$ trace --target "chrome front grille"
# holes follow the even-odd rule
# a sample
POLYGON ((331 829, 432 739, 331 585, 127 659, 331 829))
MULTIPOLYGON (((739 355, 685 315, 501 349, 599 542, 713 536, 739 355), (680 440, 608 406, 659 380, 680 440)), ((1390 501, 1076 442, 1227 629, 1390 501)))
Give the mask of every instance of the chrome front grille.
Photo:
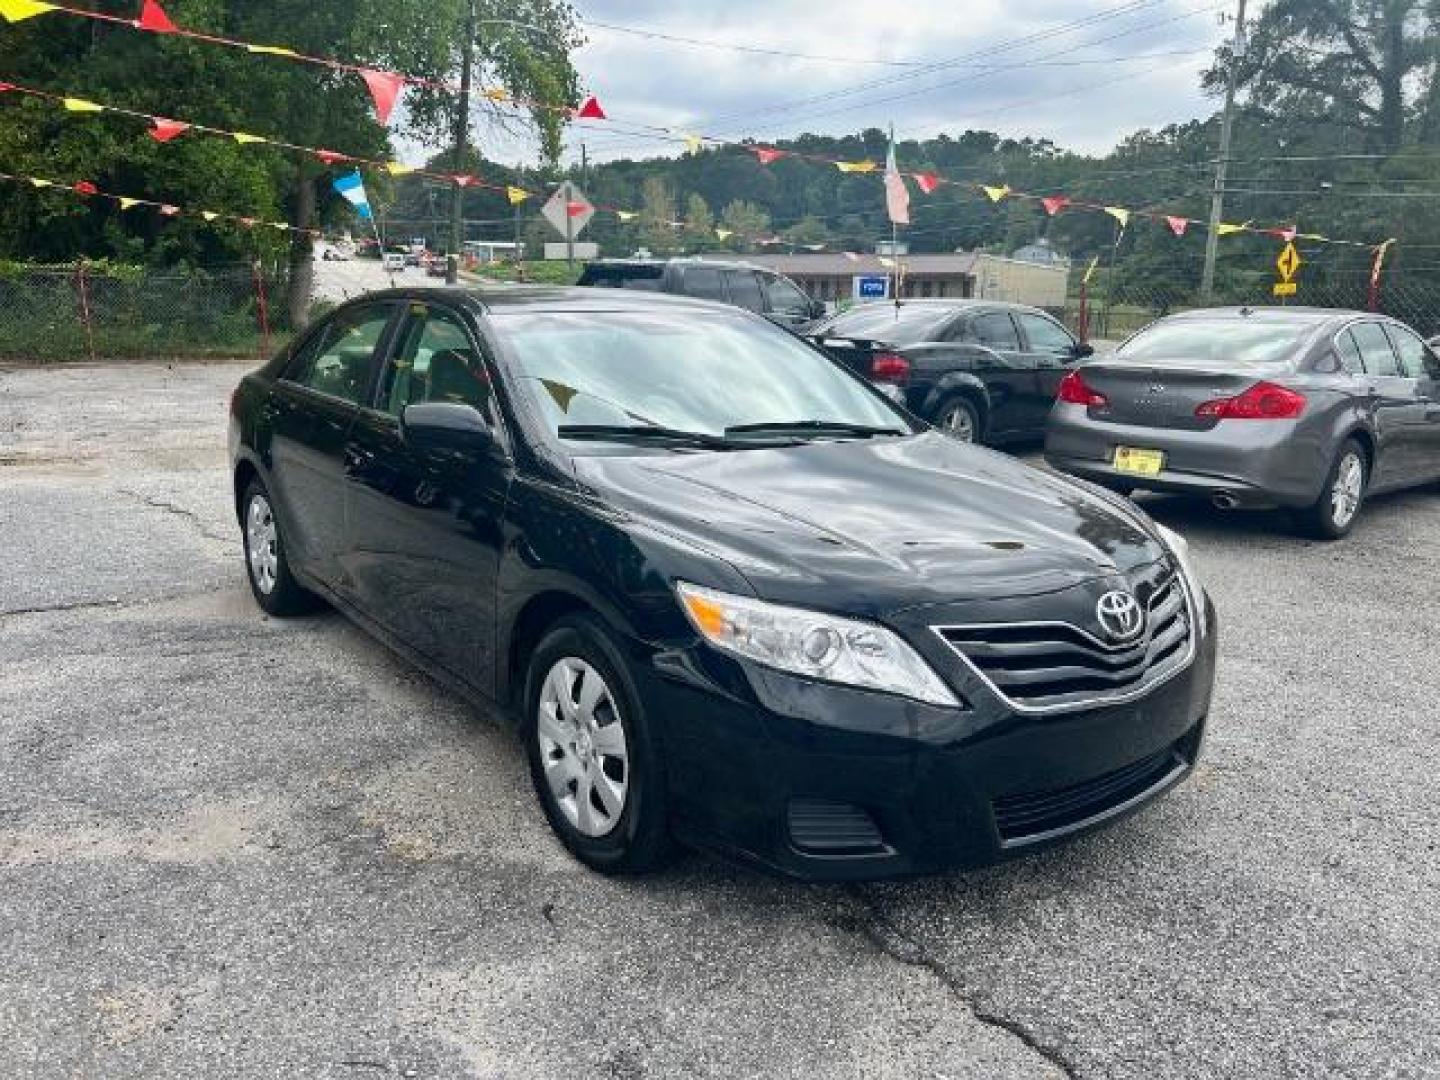
POLYGON ((1069 623, 1043 622, 934 627, 935 632, 1001 697, 1021 711, 1047 712, 1088 707, 1137 697, 1185 668, 1193 657, 1192 609, 1180 576, 1173 574, 1153 591, 1147 603, 1147 630, 1137 642, 1120 645, 1109 645, 1088 631, 1069 623))

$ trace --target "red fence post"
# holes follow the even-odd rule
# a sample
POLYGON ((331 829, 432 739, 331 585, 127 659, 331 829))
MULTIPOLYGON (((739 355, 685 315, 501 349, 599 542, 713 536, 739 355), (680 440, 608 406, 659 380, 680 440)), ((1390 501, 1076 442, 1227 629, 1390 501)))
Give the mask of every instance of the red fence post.
POLYGON ((1387 250, 1396 241, 1392 238, 1384 242, 1376 248, 1370 276, 1368 299, 1368 310, 1373 313, 1379 311, 1380 290, 1381 276, 1387 250))
POLYGON ((97 360, 85 269, 85 263, 83 259, 77 265, 76 277, 81 319, 86 338, 89 358, 92 363, 97 360))
POLYGON ((271 355, 271 341, 268 316, 268 309, 264 279, 261 263, 257 258, 252 264, 253 278, 257 304, 257 316, 261 334, 260 361, 265 361, 271 355))
POLYGON ((1078 337, 1082 343, 1088 341, 1089 329, 1088 284, 1083 278, 1080 285, 1079 308, 1077 322, 1078 337))

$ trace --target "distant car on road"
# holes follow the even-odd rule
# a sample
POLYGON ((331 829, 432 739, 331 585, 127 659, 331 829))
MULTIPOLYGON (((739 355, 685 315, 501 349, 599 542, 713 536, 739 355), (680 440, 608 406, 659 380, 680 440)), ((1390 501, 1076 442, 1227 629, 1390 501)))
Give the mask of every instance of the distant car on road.
POLYGON ((712 259, 679 258, 666 260, 648 259, 611 259, 594 261, 586 264, 577 285, 670 293, 726 303, 758 313, 778 324, 797 329, 806 326, 825 314, 824 304, 811 299, 789 279, 773 271, 743 262, 712 259))
POLYGON ((1045 457, 1054 467, 1123 491, 1142 489, 1201 494, 1220 507, 1277 506, 1298 510, 1309 531, 1322 538, 1335 539, 1349 532, 1368 494, 1440 480, 1440 359, 1416 333, 1396 320, 1360 312, 1296 308, 1243 308, 1193 311, 1160 319, 1125 342, 1115 353, 1067 375, 1053 409, 1045 457))
POLYGON ((386 251, 382 258, 382 268, 387 272, 402 272, 406 269, 408 260, 406 253, 402 251, 386 251))
POLYGON ((956 299, 866 303, 830 318, 806 331, 813 341, 861 375, 878 384, 912 412, 962 441, 993 444, 1040 438, 1061 380, 1077 361, 1093 354, 1090 345, 1081 343, 1057 321, 1037 308, 994 301, 956 299))
POLYGON ((321 256, 323 261, 349 261, 353 256, 353 251, 348 247, 341 245, 332 245, 325 246, 321 256))

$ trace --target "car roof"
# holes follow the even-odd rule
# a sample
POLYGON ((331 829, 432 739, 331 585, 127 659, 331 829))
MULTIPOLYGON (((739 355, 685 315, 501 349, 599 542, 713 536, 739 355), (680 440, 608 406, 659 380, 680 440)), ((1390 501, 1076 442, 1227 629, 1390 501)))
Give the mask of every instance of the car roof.
POLYGON ((742 260, 691 256, 678 256, 670 258, 607 258, 591 260, 585 265, 623 267, 663 267, 670 264, 681 265, 702 265, 725 269, 745 269, 775 273, 774 270, 742 260))
POLYGON ((382 300, 416 300, 467 304, 484 313, 521 309, 544 311, 596 311, 682 309, 722 312, 733 315, 741 310, 731 305, 667 293, 577 286, 488 284, 448 286, 404 286, 371 292, 346 303, 382 300))
MULTIPOLYGON (((1009 301, 993 300, 981 298, 933 298, 929 299, 901 299, 897 305, 902 308, 916 307, 921 308, 947 309, 956 312, 979 308, 1012 311, 1034 314, 1046 314, 1043 310, 1034 306, 1009 301)), ((837 313, 836 318, 877 306, 891 307, 896 305, 890 301, 874 301, 869 303, 851 306, 843 312, 837 313)))

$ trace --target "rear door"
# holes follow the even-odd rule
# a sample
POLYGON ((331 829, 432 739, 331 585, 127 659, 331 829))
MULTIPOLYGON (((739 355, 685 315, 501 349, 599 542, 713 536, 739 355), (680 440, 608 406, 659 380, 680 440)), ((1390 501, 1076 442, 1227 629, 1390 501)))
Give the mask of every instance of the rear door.
POLYGON ((1014 435, 1043 428, 1044 414, 1037 415, 1037 390, 1034 362, 1025 354, 1015 322, 1007 310, 980 310, 956 322, 951 331, 952 339, 981 346, 975 353, 975 374, 985 383, 992 407, 986 428, 990 433, 1014 435))
POLYGON ((1076 339, 1061 325, 1047 316, 1030 312, 1015 312, 1014 316, 1021 332, 1026 355, 1034 363, 1036 395, 1035 411, 1038 415, 1038 425, 1042 430, 1058 392, 1060 382, 1075 363, 1076 339))
POLYGON ((301 567, 340 593, 348 590, 338 560, 345 543, 343 457, 345 442, 361 403, 367 400, 373 383, 376 354, 386 341, 397 305, 394 301, 354 305, 337 313, 297 349, 267 400, 264 421, 271 432, 269 464, 273 490, 290 557, 301 567))
POLYGON ((1419 336, 1401 324, 1390 322, 1384 325, 1396 352, 1403 375, 1412 382, 1416 405, 1414 449, 1415 457, 1412 478, 1421 481, 1440 477, 1440 360, 1419 336))
POLYGON ((1422 471, 1419 441, 1427 423, 1425 403, 1418 396, 1417 381, 1406 376, 1384 327, 1379 321, 1368 320, 1352 324, 1347 330, 1360 354, 1366 372, 1362 381, 1370 404, 1377 436, 1377 457, 1372 482, 1379 486, 1408 483, 1422 471))

